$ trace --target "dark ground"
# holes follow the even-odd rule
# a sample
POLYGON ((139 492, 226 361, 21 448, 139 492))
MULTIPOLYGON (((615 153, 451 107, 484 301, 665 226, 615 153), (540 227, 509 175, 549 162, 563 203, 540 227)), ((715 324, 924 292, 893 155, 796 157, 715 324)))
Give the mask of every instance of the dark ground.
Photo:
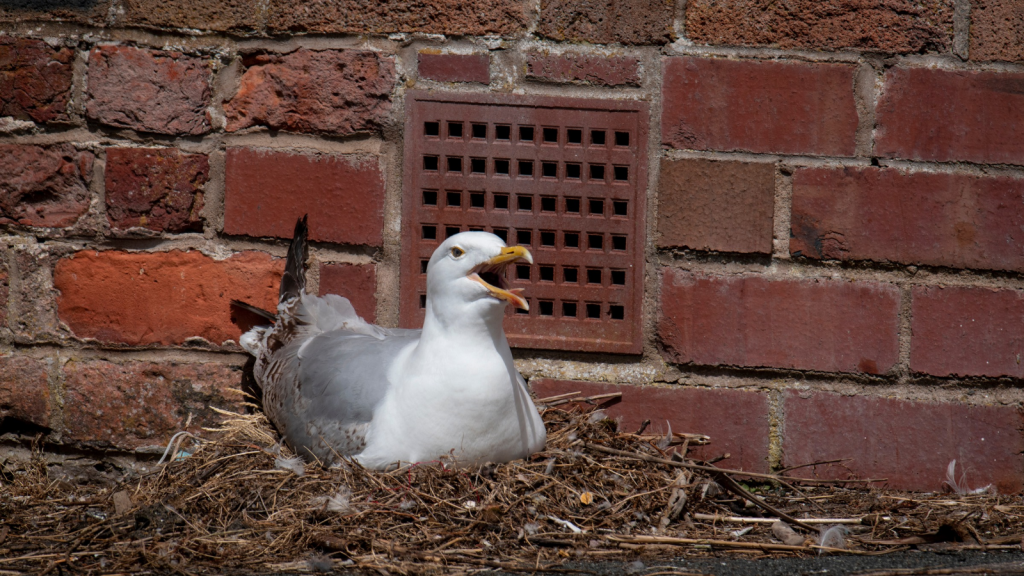
POLYGON ((686 573, 720 576, 787 576, 818 575, 835 576, 865 574, 927 574, 926 568, 961 569, 965 571, 949 571, 942 574, 1024 574, 1024 552, 984 552, 972 551, 950 552, 929 552, 907 551, 879 556, 821 556, 813 558, 769 558, 752 560, 724 554, 718 558, 680 559, 672 561, 648 560, 641 566, 640 562, 568 563, 563 567, 591 571, 600 575, 626 574, 633 576, 643 576, 660 573, 664 575, 686 573), (993 565, 993 570, 989 572, 978 571, 982 566, 993 565), (922 570, 903 572, 914 567, 922 570))

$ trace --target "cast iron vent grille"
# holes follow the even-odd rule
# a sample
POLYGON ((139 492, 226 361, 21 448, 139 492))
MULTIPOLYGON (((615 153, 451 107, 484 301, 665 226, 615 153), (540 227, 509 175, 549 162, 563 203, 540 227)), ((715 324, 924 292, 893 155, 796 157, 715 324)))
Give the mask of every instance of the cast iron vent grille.
POLYGON ((525 287, 530 312, 509 310, 504 326, 512 347, 620 353, 641 353, 646 171, 647 104, 636 102, 495 95, 461 95, 412 92, 407 96, 401 285, 401 324, 406 327, 420 327, 424 317, 426 262, 440 242, 461 231, 483 230, 530 249, 536 264, 516 267, 508 274, 513 287, 525 287))

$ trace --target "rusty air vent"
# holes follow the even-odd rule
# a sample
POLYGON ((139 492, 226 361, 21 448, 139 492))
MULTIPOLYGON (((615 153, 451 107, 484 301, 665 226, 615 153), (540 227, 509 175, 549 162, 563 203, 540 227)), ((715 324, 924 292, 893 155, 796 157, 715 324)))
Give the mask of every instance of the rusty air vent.
POLYGON ((641 353, 647 129, 647 105, 637 102, 499 95, 464 95, 411 92, 407 98, 401 286, 401 324, 406 327, 420 327, 424 317, 426 263, 437 245, 446 237, 467 230, 486 230, 531 250, 536 265, 515 267, 509 278, 514 287, 523 287, 531 308, 528 314, 510 309, 504 325, 512 347, 618 353, 641 353))

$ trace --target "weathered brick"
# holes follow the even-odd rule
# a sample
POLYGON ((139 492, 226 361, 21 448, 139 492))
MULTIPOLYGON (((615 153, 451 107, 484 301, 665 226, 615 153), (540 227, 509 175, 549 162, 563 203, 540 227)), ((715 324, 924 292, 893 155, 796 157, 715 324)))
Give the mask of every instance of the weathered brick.
POLYGON ((229 234, 291 238, 296 220, 309 213, 310 238, 317 241, 378 246, 382 244, 384 189, 383 176, 376 158, 324 155, 314 156, 243 148, 232 148, 227 151, 224 231, 229 234))
POLYGON ((217 345, 229 339, 237 341, 241 333, 230 321, 229 300, 238 299, 265 309, 275 309, 283 264, 264 253, 244 252, 218 261, 197 252, 130 253, 118 251, 81 251, 56 263, 53 285, 61 292, 58 301, 59 316, 78 337, 132 345, 181 344, 190 337, 200 337, 217 345))
POLYGON ((687 149, 850 156, 854 154, 858 119, 853 90, 853 67, 845 64, 817 64, 682 57, 668 57, 664 62, 662 134, 664 143, 671 147, 687 149))
POLYGON ((665 270, 662 284, 659 335, 667 356, 672 362, 714 365, 757 366, 838 372, 886 373, 897 362, 899 289, 888 284, 817 279, 771 280, 757 276, 720 277, 692 273, 680 270, 665 270))
POLYGON ((200 154, 187 154, 175 149, 113 148, 107 150, 105 171, 107 214, 111 226, 116 229, 140 227, 169 232, 203 231, 200 215, 204 202, 203 188, 209 177, 209 164, 207 156, 200 154))
POLYGON ((228 131, 235 131, 254 126, 264 126, 275 130, 343 134, 380 130, 391 108, 390 96, 395 84, 394 60, 374 52, 351 50, 335 50, 317 51, 300 49, 287 55, 261 54, 244 59, 246 67, 237 92, 224 106, 228 131))
POLYGON ((961 160, 988 163, 1024 164, 1024 74, 944 70, 927 68, 893 68, 886 73, 882 95, 877 109, 876 152, 879 156, 944 162, 961 160))
POLYGON ((372 264, 359 265, 347 264, 320 264, 320 275, 319 294, 322 296, 326 294, 336 294, 348 298, 358 314, 368 322, 375 322, 376 300, 376 267, 372 264))
POLYGON ((583 42, 602 44, 619 43, 631 45, 661 45, 672 41, 675 0, 656 1, 644 0, 542 0, 540 8, 540 14, 536 31, 538 35, 558 41, 583 42))
POLYGON ((643 387, 560 380, 535 379, 530 381, 530 388, 538 398, 580 391, 584 397, 607 393, 622 392, 621 401, 603 408, 610 418, 619 420, 620 430, 624 432, 635 432, 645 419, 652 422, 646 434, 666 433, 669 425, 673 431, 710 435, 710 445, 690 447, 688 454, 691 458, 708 459, 726 454, 731 456, 720 465, 730 468, 759 472, 768 472, 769 408, 766 393, 724 389, 643 387))
POLYGON ((445 82, 472 82, 484 84, 489 84, 490 80, 489 66, 490 60, 488 54, 443 54, 422 53, 418 54, 418 73, 421 78, 445 82))
POLYGON ((1001 376, 1024 377, 1024 367, 1021 363, 1024 352, 1024 292, 1016 290, 1001 290, 973 287, 915 287, 912 291, 912 317, 911 370, 939 376, 1001 376))
POLYGON ((9 313, 6 324, 12 331, 18 341, 25 343, 34 343, 59 340, 65 335, 61 328, 57 317, 56 294, 53 285, 54 250, 62 250, 48 243, 30 243, 14 242, 3 247, 8 253, 7 261, 10 269, 7 309, 9 313))
POLYGON ((970 13, 970 31, 969 56, 971 60, 979 60, 1024 61, 1024 0, 971 0, 970 13))
POLYGON ((154 28, 191 29, 251 34, 259 31, 264 27, 257 3, 238 0, 230 0, 222 2, 208 2, 193 0, 125 0, 122 5, 122 13, 117 14, 116 21, 117 26, 134 26, 154 28))
POLYGON ((782 48, 805 48, 822 50, 857 49, 893 53, 932 51, 947 52, 952 42, 953 29, 953 0, 929 0, 921 3, 904 0, 865 0, 854 2, 839 0, 791 0, 784 3, 743 0, 724 2, 713 0, 691 0, 686 7, 686 35, 696 43, 719 45, 776 46, 782 48))
POLYGON ((65 21, 99 26, 103 26, 112 4, 111 0, 64 0, 57 2, 50 0, 8 0, 0 4, 0 22, 53 21, 65 21))
POLYGON ((619 86, 623 85, 638 86, 640 82, 638 58, 626 56, 600 56, 577 52, 567 52, 556 54, 544 51, 527 53, 527 77, 547 81, 581 83, 604 86, 619 86))
POLYGON ((1024 420, 1016 407, 972 406, 956 403, 930 403, 816 392, 788 390, 784 398, 785 424, 783 442, 784 466, 794 466, 830 459, 852 459, 839 464, 806 469, 805 473, 824 478, 846 478, 852 475, 863 478, 887 478, 889 488, 924 491, 942 491, 949 461, 956 459, 958 470, 967 470, 967 486, 972 489, 992 483, 999 493, 1016 493, 1022 489, 1024 477, 1024 437, 1020 431, 1024 420))
POLYGON ((373 3, 356 0, 271 0, 269 4, 268 31, 275 34, 301 32, 368 34, 407 33, 425 33, 475 36, 484 35, 510 36, 524 32, 527 25, 527 5, 521 0, 466 0, 454 2, 450 0, 382 0, 373 3))
POLYGON ((727 252, 771 254, 772 248, 775 168, 773 164, 701 160, 665 160, 661 162, 658 204, 659 208, 658 247, 685 247, 700 250, 711 250, 727 252))
POLYGON ((73 225, 88 209, 90 198, 88 186, 92 173, 93 154, 79 151, 69 144, 43 146, 0 144, 0 156, 3 160, 0 164, 0 224, 16 223, 29 226, 50 227, 64 227, 73 225))
POLYGON ((811 168, 797 170, 793 177, 791 254, 816 259, 869 260, 954 267, 1024 271, 1024 253, 1020 248, 1024 240, 1024 179, 872 168, 811 168))
POLYGON ((0 328, 7 328, 8 307, 10 292, 10 276, 6 265, 0 262, 0 328))
POLYGON ((11 419, 29 423, 36 426, 48 427, 51 407, 47 367, 44 361, 28 357, 6 356, 0 358, 0 425, 10 428, 10 423, 4 421, 11 419))
POLYGON ((118 364, 101 360, 70 361, 64 367, 66 387, 64 402, 64 423, 63 440, 99 446, 132 449, 144 446, 166 445, 174 433, 184 429, 190 414, 193 418, 188 430, 196 433, 203 427, 215 426, 222 419, 210 407, 238 410, 241 396, 227 391, 238 387, 242 376, 238 368, 217 364, 187 364, 140 362, 135 361, 118 364))
POLYGON ((68 48, 53 48, 41 40, 26 39, 0 36, 0 116, 11 116, 20 120, 30 120, 41 123, 52 122, 67 122, 69 118, 67 109, 71 94, 73 70, 74 51, 68 48))
POLYGON ((210 130, 210 122, 207 107, 210 102, 210 67, 204 59, 175 52, 118 46, 100 46, 91 51, 89 61, 86 113, 89 118, 104 124, 147 132, 176 135, 200 135, 210 130))

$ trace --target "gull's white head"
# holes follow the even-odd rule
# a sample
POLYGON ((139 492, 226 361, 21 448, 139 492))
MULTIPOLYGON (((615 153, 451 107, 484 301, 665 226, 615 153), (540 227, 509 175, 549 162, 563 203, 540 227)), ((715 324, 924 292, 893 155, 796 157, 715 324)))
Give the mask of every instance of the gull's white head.
POLYGON ((509 247, 496 235, 485 232, 474 231, 456 234, 445 240, 434 252, 427 266, 427 295, 428 307, 437 311, 436 305, 440 304, 454 313, 461 313, 465 307, 501 310, 508 303, 525 310, 529 309, 527 302, 520 294, 523 289, 510 289, 506 274, 507 267, 516 262, 534 263, 528 250, 520 246, 509 247))

